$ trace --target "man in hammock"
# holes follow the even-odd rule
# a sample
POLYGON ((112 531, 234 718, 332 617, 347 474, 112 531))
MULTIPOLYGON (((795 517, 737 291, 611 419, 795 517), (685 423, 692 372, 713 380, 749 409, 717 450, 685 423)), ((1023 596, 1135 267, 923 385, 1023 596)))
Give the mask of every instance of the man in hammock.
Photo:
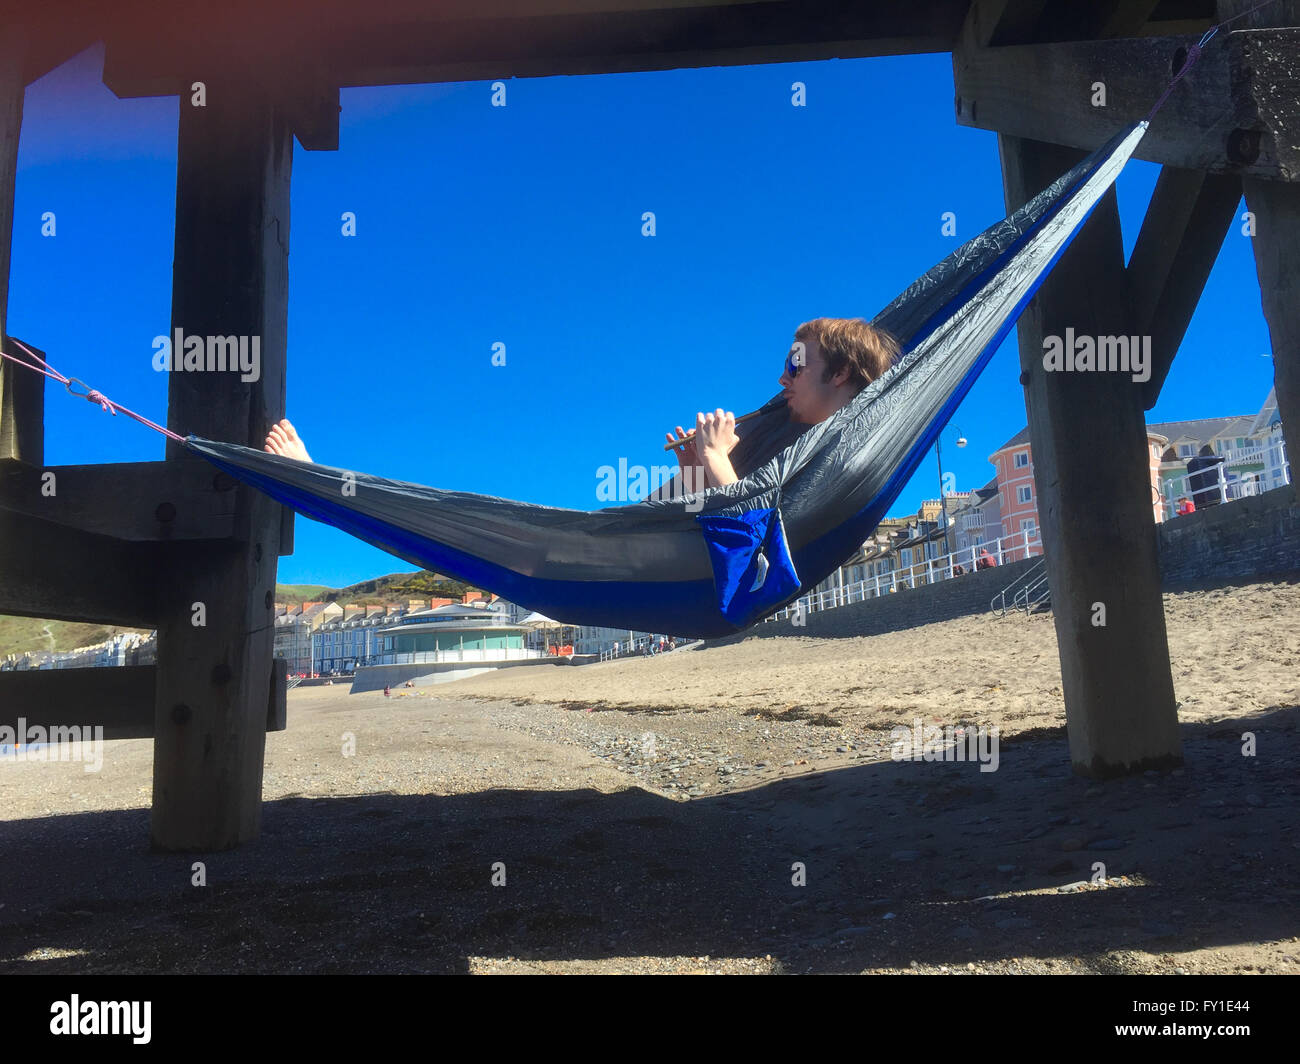
POLYGON ((788 421, 779 431, 749 442, 736 434, 735 414, 719 409, 712 413, 698 413, 694 436, 689 436, 677 425, 677 436, 666 433, 667 442, 684 441, 675 448, 688 489, 732 484, 777 454, 805 432, 849 403, 861 390, 887 370, 899 356, 898 340, 862 319, 817 318, 799 326, 779 380, 787 403, 788 421))

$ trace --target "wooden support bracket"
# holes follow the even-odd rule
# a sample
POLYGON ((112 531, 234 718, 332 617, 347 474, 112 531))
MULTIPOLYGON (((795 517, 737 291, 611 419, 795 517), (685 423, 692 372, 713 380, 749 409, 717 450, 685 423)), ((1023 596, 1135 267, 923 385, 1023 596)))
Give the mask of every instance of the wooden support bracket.
MULTIPOLYGON (((109 667, 87 667, 67 669, 0 671, 0 726, 17 730, 20 718, 25 728, 39 727, 47 730, 72 726, 102 727, 104 740, 152 738, 155 733, 156 664, 109 667)), ((285 731, 287 724, 287 660, 278 659, 272 671, 266 718, 266 731, 285 731)))

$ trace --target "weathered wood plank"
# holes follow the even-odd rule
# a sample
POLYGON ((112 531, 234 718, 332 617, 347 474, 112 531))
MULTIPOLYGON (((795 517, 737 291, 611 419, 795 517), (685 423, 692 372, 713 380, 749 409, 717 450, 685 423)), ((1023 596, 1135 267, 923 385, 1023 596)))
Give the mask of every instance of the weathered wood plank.
MULTIPOLYGON (((269 425, 283 416, 287 325, 289 192, 292 145, 290 128, 258 70, 223 67, 206 76, 207 107, 194 107, 183 97, 180 118, 172 325, 190 336, 241 336, 258 340, 260 364, 253 380, 224 370, 171 373, 167 422, 172 429, 260 447, 269 425)), ((237 490, 236 548, 218 553, 173 544, 173 565, 160 597, 152 841, 160 850, 225 849, 256 837, 260 828, 261 793, 269 685, 272 679, 272 611, 282 507, 242 484, 237 490), (192 623, 199 608, 205 613, 203 626, 192 623)))
POLYGON ((156 680, 154 664, 107 667, 0 672, 0 724, 16 728, 18 719, 22 717, 28 727, 81 726, 103 726, 103 739, 151 738, 154 726, 153 700, 156 680))
MULTIPOLYGON (((17 729, 19 717, 30 727, 78 726, 104 727, 104 740, 153 738, 155 725, 154 700, 156 688, 156 664, 41 670, 0 671, 0 725, 17 729)), ((272 676, 267 708, 266 731, 286 730, 287 662, 280 658, 272 676)))
POLYGON ((1151 409, 1156 403, 1170 367, 1183 338, 1241 198, 1241 179, 1231 175, 1215 175, 1166 167, 1161 171, 1125 273, 1134 335, 1152 337, 1152 374, 1144 386, 1143 409, 1151 409))
MULTIPOLYGON (((6 339, 7 305, 11 261, 16 165, 23 111, 24 65, 27 49, 27 35, 21 26, 8 26, 0 36, 0 339, 6 352, 21 357, 21 353, 6 339)), ((38 465, 43 459, 44 376, 15 365, 7 359, 0 359, 0 459, 11 458, 38 465)))
MULTIPOLYGON (((957 123, 1022 138, 1094 150, 1123 127, 1145 117, 1181 64, 1180 56, 1199 38, 1191 36, 1072 42, 992 48, 958 48, 953 54, 957 123), (1094 106, 1094 85, 1104 84, 1106 106, 1094 106)), ((1293 180, 1296 174, 1287 136, 1294 137, 1294 124, 1287 116, 1300 113, 1300 89, 1283 75, 1284 57, 1300 51, 1300 30, 1234 31, 1226 42, 1215 38, 1166 102, 1136 150, 1135 157, 1185 169, 1293 180), (1266 73, 1244 77, 1244 56, 1270 56, 1266 73), (1238 128, 1259 130, 1256 140, 1232 134, 1238 128)))
MULTIPOLYGON (((1071 757, 1076 773, 1097 776, 1117 775, 1182 761, 1161 594, 1141 389, 1126 372, 1048 372, 1043 365, 1044 337, 1063 335, 1068 326, 1084 336, 1131 334, 1124 289, 1123 253, 1116 196, 1113 187, 1097 206, 1021 318, 1017 328, 1030 432, 1035 485, 1060 655, 1071 757), (1105 610, 1104 625, 1095 624, 1099 606, 1105 610)), ((1080 159, 1080 151, 999 136, 1007 210, 1016 209, 1080 159)))
POLYGON ((149 544, 125 542, 75 529, 28 515, 0 509, 0 614, 78 621, 96 621, 134 627, 153 628, 158 616, 156 589, 163 571, 149 544))
POLYGON ((972 0, 966 15, 960 35, 961 47, 982 48, 1008 46, 1033 41, 1036 28, 1047 4, 1047 0, 972 0))
MULTIPOLYGON (((310 22, 287 18, 273 8, 257 12, 254 20, 244 24, 245 39, 267 42, 261 64, 272 71, 281 60, 280 42, 292 40, 294 54, 320 62, 337 86, 421 83, 638 71, 949 51, 970 0, 932 0, 924 5, 851 3, 810 6, 801 0, 709 4, 655 3, 621 4, 617 15, 598 9, 556 11, 546 16, 533 8, 500 4, 480 5, 470 0, 459 14, 425 2, 403 11, 376 11, 368 21, 335 4, 314 12, 310 22)), ((105 85, 120 96, 169 95, 187 91, 196 71, 219 69, 211 64, 216 36, 205 20, 126 20, 116 14, 106 27, 105 85)))
POLYGON ((192 457, 166 461, 37 467, 0 460, 0 507, 86 531, 130 541, 218 540, 234 535, 235 480, 203 459, 192 457))

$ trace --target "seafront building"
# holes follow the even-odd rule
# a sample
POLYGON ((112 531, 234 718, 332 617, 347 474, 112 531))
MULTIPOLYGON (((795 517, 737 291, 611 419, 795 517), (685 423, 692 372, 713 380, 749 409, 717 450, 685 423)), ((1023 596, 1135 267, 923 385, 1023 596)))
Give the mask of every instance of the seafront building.
POLYGON ((6 655, 0 662, 0 671, 19 671, 154 664, 156 651, 153 632, 147 635, 134 632, 117 633, 104 642, 63 652, 33 652, 6 655))
MULTIPOLYGON (((543 655, 546 637, 537 630, 517 623, 527 614, 520 606, 474 589, 459 598, 408 599, 404 604, 345 604, 311 601, 298 604, 274 603, 273 657, 286 660, 290 676, 303 677, 350 674, 358 665, 392 663, 404 654, 422 654, 432 648, 414 637, 429 632, 428 623, 444 623, 448 618, 447 607, 476 610, 470 618, 484 618, 483 608, 490 606, 493 614, 484 622, 492 631, 486 638, 471 624, 457 623, 454 647, 443 628, 436 647, 444 656, 467 651, 465 660, 543 655), (498 637, 510 628, 510 639, 502 642, 498 637), (426 628, 411 626, 424 621, 426 628)), ((149 664, 156 661, 156 632, 140 633, 120 633, 100 644, 71 651, 11 654, 0 660, 0 671, 149 664)))
MULTIPOLYGON (((913 516, 885 519, 855 555, 807 595, 828 602, 856 601, 852 589, 869 583, 868 595, 899 586, 913 586, 960 567, 969 571, 984 550, 998 565, 1042 554, 1041 533, 1032 453, 1027 426, 988 456, 996 474, 981 489, 946 495, 948 526, 944 527, 940 500, 925 500, 913 516)), ((1208 445, 1223 462, 1214 470, 1225 502, 1276 488, 1292 481, 1274 391, 1270 393, 1257 414, 1148 425, 1147 441, 1154 521, 1175 520, 1180 499, 1190 495, 1186 463, 1208 445)))

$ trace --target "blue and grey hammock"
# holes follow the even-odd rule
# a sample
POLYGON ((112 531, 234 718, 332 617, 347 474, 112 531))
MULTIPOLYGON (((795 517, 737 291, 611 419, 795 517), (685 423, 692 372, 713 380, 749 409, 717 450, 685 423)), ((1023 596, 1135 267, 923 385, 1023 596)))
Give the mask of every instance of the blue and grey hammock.
MULTIPOLYGON (((873 531, 1088 215, 1111 186, 1148 128, 1149 117, 1123 130, 1014 213, 948 255, 870 320, 899 339, 903 350, 895 364, 828 419, 812 427, 792 424, 779 394, 748 420, 732 461, 748 474, 732 485, 585 512, 439 489, 291 459, 253 448, 189 435, 182 443, 215 465, 307 517, 333 526, 413 564, 457 578, 564 623, 712 638, 742 631, 812 589, 851 556, 873 531)), ((180 440, 179 436, 91 391, 79 394, 180 440)))
MULTIPOLYGON (((963 245, 904 291, 871 321, 901 341, 903 353, 894 365, 827 420, 809 428, 734 484, 588 512, 542 506, 396 481, 192 436, 184 441, 190 449, 305 516, 327 523, 420 567, 450 575, 565 623, 713 638, 743 630, 791 602, 835 571, 873 531, 1092 209, 1113 183, 1147 128, 1145 120, 1124 130, 1010 216, 963 245)), ((778 395, 742 428, 747 455, 754 456, 769 440, 792 436, 785 403, 778 395)))

